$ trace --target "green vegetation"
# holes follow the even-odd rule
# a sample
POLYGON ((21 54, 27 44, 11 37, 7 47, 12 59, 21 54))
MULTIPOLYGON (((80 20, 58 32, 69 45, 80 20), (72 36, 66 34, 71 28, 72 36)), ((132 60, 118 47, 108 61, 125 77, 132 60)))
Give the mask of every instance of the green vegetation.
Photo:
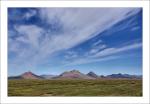
POLYGON ((29 80, 21 79, 19 80, 8 80, 8 96, 142 96, 142 80, 134 80, 120 79, 102 80, 104 79, 98 80, 29 80))

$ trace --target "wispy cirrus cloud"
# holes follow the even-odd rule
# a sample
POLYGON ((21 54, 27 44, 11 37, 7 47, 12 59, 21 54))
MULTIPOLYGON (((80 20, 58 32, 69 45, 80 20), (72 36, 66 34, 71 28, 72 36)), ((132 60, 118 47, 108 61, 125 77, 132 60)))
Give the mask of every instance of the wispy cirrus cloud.
POLYGON ((131 31, 133 31, 137 30, 141 28, 140 26, 136 26, 132 28, 131 27, 131 31))
POLYGON ((89 52, 89 54, 94 54, 98 52, 107 47, 105 44, 100 44, 100 45, 93 47, 89 52))
MULTIPOLYGON (((12 59, 14 63, 22 62, 24 64, 28 64, 31 66, 35 66, 47 60, 51 60, 49 58, 55 54, 58 53, 58 54, 67 51, 84 43, 108 30, 112 27, 130 17, 135 15, 142 10, 139 8, 38 8, 35 10, 30 9, 21 16, 19 23, 14 17, 15 23, 11 24, 14 29, 9 30, 9 53, 15 54, 15 60, 12 59), (34 16, 39 18, 39 23, 34 24, 21 22, 20 21, 28 21, 34 16), (25 61, 29 59, 31 61, 25 61), (12 33, 14 34, 12 38, 12 33), (38 11, 38 16, 37 14, 38 11)), ((102 39, 99 39, 98 41, 91 43, 91 44, 88 50, 84 50, 82 58, 81 59, 81 54, 78 54, 77 50, 72 51, 67 53, 63 60, 68 59, 74 59, 74 63, 73 61, 72 64, 79 64, 99 61, 102 60, 107 60, 117 58, 112 56, 110 57, 105 57, 110 55, 134 49, 141 47, 142 44, 140 43, 119 47, 113 47, 109 48, 108 44, 104 43, 102 39), (96 59, 99 57, 103 57, 102 59, 96 59)), ((122 25, 119 25, 118 29, 122 30, 129 26, 128 24, 132 23, 134 21, 130 21, 126 26, 122 25)), ((18 11, 16 13, 12 15, 17 15, 18 11)), ((19 15, 21 14, 19 11, 19 15)), ((81 49, 83 48, 85 47, 81 47, 81 49)), ((13 18, 10 19, 13 20, 13 18)), ((12 16, 15 17, 17 16, 12 16)))
POLYGON ((127 51, 135 49, 142 47, 142 43, 133 43, 135 44, 127 45, 122 47, 116 48, 107 48, 99 52, 98 52, 93 56, 91 57, 100 57, 107 56, 118 53, 127 51))
POLYGON ((67 63, 66 61, 66 65, 74 65, 87 64, 92 62, 105 61, 116 59, 121 57, 119 56, 120 54, 117 56, 118 53, 121 53, 136 49, 140 48, 142 47, 142 43, 133 43, 135 44, 130 44, 116 48, 112 47, 110 48, 106 48, 100 51, 96 50, 96 52, 94 49, 94 53, 93 51, 92 53, 93 49, 90 50, 90 53, 87 54, 88 53, 84 53, 86 54, 84 57, 80 57, 80 56, 74 59, 74 61, 73 59, 71 63, 69 62, 67 63))

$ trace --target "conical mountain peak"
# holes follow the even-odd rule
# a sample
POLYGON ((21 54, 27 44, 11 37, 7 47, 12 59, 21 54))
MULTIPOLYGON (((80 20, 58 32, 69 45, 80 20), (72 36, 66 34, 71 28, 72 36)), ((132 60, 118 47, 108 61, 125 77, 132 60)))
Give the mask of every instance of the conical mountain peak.
POLYGON ((99 76, 94 73, 95 72, 90 71, 87 75, 91 77, 97 78, 99 76))
POLYGON ((59 75, 58 78, 70 78, 73 79, 71 78, 82 79, 92 79, 92 78, 84 74, 77 70, 70 70, 72 71, 67 71, 59 75))
POLYGON ((30 71, 26 72, 22 74, 34 74, 30 71))
POLYGON ((24 73, 20 76, 24 79, 39 79, 40 77, 32 72, 30 71, 24 73))

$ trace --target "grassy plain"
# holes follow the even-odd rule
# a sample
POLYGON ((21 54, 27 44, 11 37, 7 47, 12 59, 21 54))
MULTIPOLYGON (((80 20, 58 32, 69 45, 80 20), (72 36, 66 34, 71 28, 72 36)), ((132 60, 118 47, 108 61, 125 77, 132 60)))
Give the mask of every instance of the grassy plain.
POLYGON ((142 80, 133 80, 121 79, 99 80, 29 80, 31 79, 27 80, 19 79, 21 80, 8 80, 8 96, 142 96, 142 80))

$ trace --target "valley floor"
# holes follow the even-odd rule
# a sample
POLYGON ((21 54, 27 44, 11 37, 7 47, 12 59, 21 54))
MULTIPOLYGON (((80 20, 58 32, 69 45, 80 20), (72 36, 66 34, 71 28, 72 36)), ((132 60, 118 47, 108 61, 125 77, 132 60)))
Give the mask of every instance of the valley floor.
POLYGON ((142 96, 142 80, 135 80, 119 79, 99 80, 101 79, 97 80, 25 80, 21 79, 19 80, 8 80, 8 96, 142 96))

